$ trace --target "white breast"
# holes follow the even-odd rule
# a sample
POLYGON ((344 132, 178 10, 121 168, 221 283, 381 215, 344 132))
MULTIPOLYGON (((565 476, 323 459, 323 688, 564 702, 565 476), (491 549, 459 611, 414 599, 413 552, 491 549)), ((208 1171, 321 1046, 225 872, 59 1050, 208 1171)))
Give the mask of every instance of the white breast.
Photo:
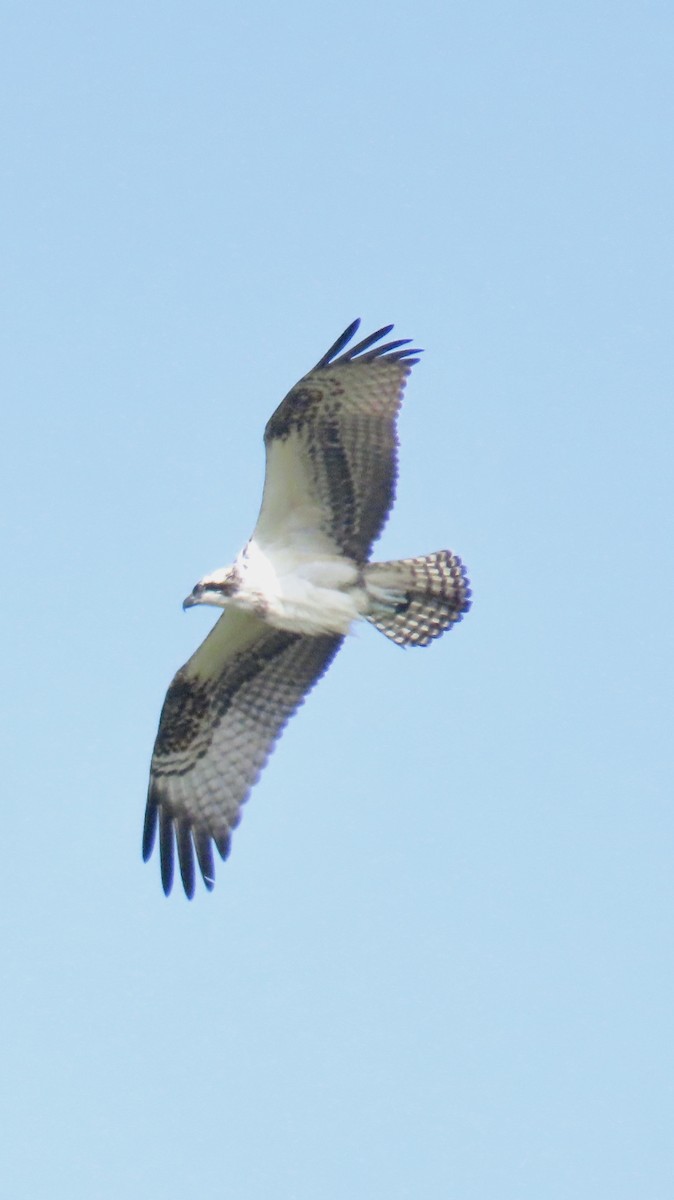
POLYGON ((358 570, 351 561, 333 553, 318 553, 314 550, 302 549, 297 541, 285 546, 278 543, 262 547, 254 536, 248 544, 238 564, 243 578, 243 588, 236 602, 248 606, 250 596, 264 601, 266 608, 265 619, 278 628, 313 635, 321 633, 348 633, 352 622, 360 617, 366 602, 366 594, 363 588, 357 586, 358 570))

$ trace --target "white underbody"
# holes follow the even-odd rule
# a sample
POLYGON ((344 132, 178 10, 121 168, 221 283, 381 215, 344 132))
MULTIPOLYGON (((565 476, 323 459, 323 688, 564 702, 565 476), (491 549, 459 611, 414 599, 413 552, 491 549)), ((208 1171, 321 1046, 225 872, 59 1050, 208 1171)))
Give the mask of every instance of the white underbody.
POLYGON ((264 618, 269 624, 285 630, 312 635, 323 633, 347 634, 353 621, 362 617, 369 607, 367 590, 358 583, 359 570, 353 562, 335 553, 299 550, 296 545, 270 547, 264 551, 253 537, 235 563, 243 578, 243 587, 229 600, 232 604, 245 610, 261 612, 264 607, 264 618))
POLYGON ((371 609, 371 594, 363 583, 362 570, 351 560, 329 549, 299 549, 297 544, 277 545, 263 549, 253 537, 231 567, 216 570, 200 581, 197 602, 252 613, 276 628, 309 635, 349 633, 352 622, 365 616, 371 609), (222 584, 234 583, 233 591, 222 591, 222 584))

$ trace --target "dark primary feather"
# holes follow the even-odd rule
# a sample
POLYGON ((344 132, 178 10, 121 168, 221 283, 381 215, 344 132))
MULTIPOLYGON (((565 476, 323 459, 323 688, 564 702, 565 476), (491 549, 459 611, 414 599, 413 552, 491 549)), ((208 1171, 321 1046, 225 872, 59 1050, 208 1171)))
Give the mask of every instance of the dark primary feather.
MULTIPOLYGON (((352 338, 360 326, 360 319, 356 318, 345 330, 322 357, 313 369, 316 370, 328 365, 344 348, 352 338)), ((388 326, 386 332, 393 326, 388 326)))
MULTIPOLYGON (((362 360, 371 360, 385 356, 398 360, 422 353, 419 348, 412 348, 394 353, 402 346, 408 346, 412 339, 400 339, 380 346, 365 354, 374 344, 393 330, 393 324, 385 326, 365 338, 337 357, 348 344, 360 327, 360 318, 351 323, 319 361, 313 369, 314 372, 330 365, 352 362, 359 356, 362 360)), ((409 365, 414 365, 419 359, 409 359, 409 365)))

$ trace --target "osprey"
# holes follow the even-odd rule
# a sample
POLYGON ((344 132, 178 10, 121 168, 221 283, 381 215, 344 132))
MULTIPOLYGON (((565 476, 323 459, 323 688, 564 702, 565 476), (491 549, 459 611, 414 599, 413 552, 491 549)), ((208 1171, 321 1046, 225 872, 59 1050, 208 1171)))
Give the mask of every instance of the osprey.
POLYGON ((253 535, 232 565, 204 576, 182 605, 208 604, 225 610, 206 639, 171 682, 163 707, 152 760, 143 839, 143 858, 150 858, 158 827, 163 892, 171 892, 176 847, 184 891, 191 899, 195 884, 195 856, 207 890, 214 886, 213 843, 224 860, 242 808, 287 721, 331 663, 355 620, 364 618, 399 646, 424 646, 458 622, 471 605, 468 579, 460 559, 448 550, 396 561, 370 563, 371 552, 392 507, 397 470, 396 420, 408 374, 420 351, 409 347, 410 339, 381 342, 394 328, 388 325, 347 349, 361 322, 354 321, 307 375, 293 387, 265 426, 266 470, 261 509, 253 535))

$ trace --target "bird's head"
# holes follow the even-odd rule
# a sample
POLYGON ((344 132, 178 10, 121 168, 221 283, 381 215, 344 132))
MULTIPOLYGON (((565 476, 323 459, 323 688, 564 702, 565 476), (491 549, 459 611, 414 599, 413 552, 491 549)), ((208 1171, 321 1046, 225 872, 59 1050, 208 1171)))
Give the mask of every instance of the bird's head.
POLYGON ((235 565, 217 570, 200 580, 183 602, 183 610, 199 604, 211 605, 222 608, 226 607, 228 600, 238 589, 241 583, 238 572, 235 565))

